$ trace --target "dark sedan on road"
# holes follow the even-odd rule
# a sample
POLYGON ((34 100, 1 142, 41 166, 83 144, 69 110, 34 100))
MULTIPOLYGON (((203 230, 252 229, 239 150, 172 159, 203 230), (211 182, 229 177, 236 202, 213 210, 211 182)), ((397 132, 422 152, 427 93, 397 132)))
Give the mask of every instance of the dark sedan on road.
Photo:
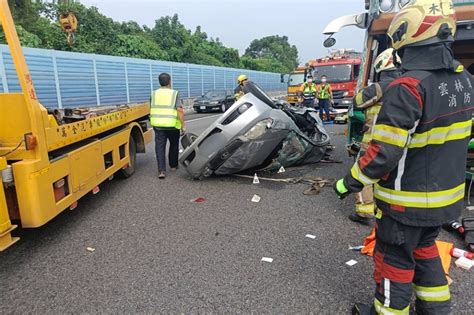
POLYGON ((235 100, 234 94, 232 90, 213 90, 209 91, 201 97, 196 99, 193 106, 194 110, 199 113, 207 111, 220 110, 218 111, 224 112, 234 104, 235 100))

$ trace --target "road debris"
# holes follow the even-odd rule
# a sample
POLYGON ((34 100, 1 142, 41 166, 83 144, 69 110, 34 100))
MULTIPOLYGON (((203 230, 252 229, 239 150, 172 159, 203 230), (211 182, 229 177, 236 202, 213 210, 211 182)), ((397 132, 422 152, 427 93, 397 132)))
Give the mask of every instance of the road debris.
POLYGON ((466 270, 470 270, 473 266, 473 261, 465 257, 461 257, 455 261, 455 265, 459 268, 466 270))
POLYGON ((253 184, 259 184, 260 182, 256 172, 253 178, 253 184))
POLYGON ((261 201, 261 197, 255 194, 251 200, 251 201, 255 203, 259 203, 261 201))
POLYGON ((305 195, 317 195, 320 193, 321 189, 327 185, 330 185, 332 182, 329 180, 321 178, 318 179, 321 179, 315 182, 316 183, 311 184, 310 188, 306 189, 303 193, 305 195))
POLYGON ((358 246, 349 246, 349 250, 356 251, 360 251, 365 248, 364 247, 363 245, 362 245, 358 246))
POLYGON ((308 234, 304 236, 311 239, 315 239, 317 237, 314 235, 308 234))
POLYGON ((87 247, 86 250, 90 252, 94 252, 95 250, 95 248, 89 247, 87 247))
POLYGON ((350 260, 346 262, 346 265, 351 266, 353 266, 358 263, 358 262, 354 260, 350 260))
POLYGON ((277 173, 280 174, 286 172, 285 168, 282 166, 281 167, 278 171, 277 173))
POLYGON ((195 198, 191 200, 190 201, 190 202, 197 203, 201 203, 206 201, 208 200, 202 197, 198 197, 196 198, 195 198))
POLYGON ((273 258, 263 257, 261 260, 261 261, 271 263, 273 262, 273 258))

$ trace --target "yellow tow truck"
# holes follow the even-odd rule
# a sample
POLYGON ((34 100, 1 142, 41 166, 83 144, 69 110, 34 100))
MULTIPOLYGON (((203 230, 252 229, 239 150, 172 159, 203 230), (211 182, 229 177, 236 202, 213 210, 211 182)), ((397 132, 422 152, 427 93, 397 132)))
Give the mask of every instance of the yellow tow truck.
POLYGON ((123 177, 130 177, 135 170, 136 153, 144 153, 146 144, 152 140, 152 129, 148 127, 149 103, 86 110, 82 109, 75 109, 71 111, 74 117, 68 117, 65 113, 58 110, 52 115, 38 100, 29 70, 26 63, 7 0, 0 0, 0 25, 4 32, 22 91, 21 93, 0 93, 0 168, 3 185, 0 191, 0 251, 4 250, 19 240, 10 233, 18 226, 11 224, 18 222, 24 228, 34 228, 42 226, 66 209, 76 208, 79 199, 90 192, 96 193, 100 190, 98 185, 119 172, 123 177))

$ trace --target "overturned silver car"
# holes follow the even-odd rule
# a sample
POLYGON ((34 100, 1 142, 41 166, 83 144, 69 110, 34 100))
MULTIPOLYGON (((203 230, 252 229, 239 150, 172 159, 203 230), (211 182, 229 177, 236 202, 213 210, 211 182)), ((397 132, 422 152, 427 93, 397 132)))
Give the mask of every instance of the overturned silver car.
POLYGON ((246 94, 240 99, 225 113, 220 117, 198 137, 190 136, 183 138, 182 143, 184 150, 179 159, 181 164, 193 178, 197 179, 214 175, 227 175, 249 170, 278 170, 281 166, 286 167, 318 162, 326 156, 327 147, 329 143, 329 137, 318 115, 314 109, 306 108, 292 108, 286 105, 275 102, 253 82, 248 82, 245 88, 246 94))

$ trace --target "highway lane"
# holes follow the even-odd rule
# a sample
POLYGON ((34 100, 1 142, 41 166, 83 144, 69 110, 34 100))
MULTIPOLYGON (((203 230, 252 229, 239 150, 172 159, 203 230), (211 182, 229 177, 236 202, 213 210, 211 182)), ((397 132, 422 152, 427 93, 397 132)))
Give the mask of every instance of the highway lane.
MULTIPOLYGON (((359 245, 371 229, 351 222, 346 218, 352 208, 352 197, 340 202, 328 186, 317 196, 305 196, 301 194, 308 186, 263 182, 254 186, 251 180, 228 177, 211 178, 200 181, 192 181, 183 169, 169 175, 165 181, 158 180, 153 147, 151 143, 146 154, 138 156, 137 173, 127 180, 113 180, 103 184, 99 195, 88 195, 80 201, 78 209, 65 212, 42 228, 34 230, 20 230, 21 242, 0 255, 0 313, 210 313, 302 313, 347 314, 355 301, 370 303, 374 289, 372 278, 372 259, 348 250, 349 245, 359 245), (258 204, 249 201, 255 193, 263 198, 258 204), (201 196, 207 201, 197 204, 189 200, 201 196), (359 262, 351 268, 344 263, 353 258, 359 262), (274 258, 272 263, 261 262, 262 257, 274 258), (306 234, 314 235, 315 239, 306 238, 306 234), (94 252, 87 251, 87 247, 95 248, 94 252)), ((332 156, 345 164, 318 164, 288 170, 283 176, 315 175, 336 178, 343 175, 351 163, 344 150, 343 126, 329 126, 336 148, 332 156)), ((456 312, 472 312, 473 273, 453 268, 451 274, 455 283, 451 286, 456 312)), ((188 131, 200 133, 218 116, 203 114, 187 116, 188 131)), ((441 239, 459 242, 443 231, 441 239)))

